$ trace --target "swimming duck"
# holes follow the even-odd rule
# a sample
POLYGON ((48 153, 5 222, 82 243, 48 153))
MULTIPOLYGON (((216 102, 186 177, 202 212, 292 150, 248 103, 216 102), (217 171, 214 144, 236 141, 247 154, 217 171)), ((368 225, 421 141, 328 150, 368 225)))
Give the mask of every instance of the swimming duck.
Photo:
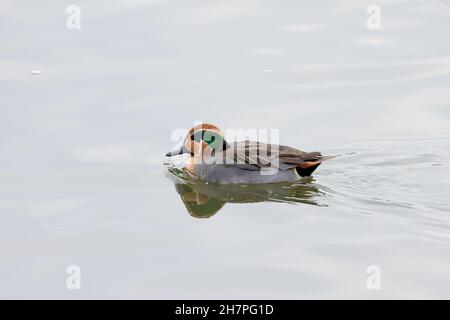
POLYGON ((221 130, 215 125, 203 123, 190 129, 179 149, 166 153, 167 157, 185 154, 190 154, 183 168, 190 175, 200 180, 210 183, 226 184, 239 183, 247 183, 251 184, 258 183, 289 182, 298 181, 301 177, 310 176, 321 163, 335 156, 324 156, 319 152, 306 152, 287 146, 250 141, 241 141, 230 143, 226 141, 221 130))

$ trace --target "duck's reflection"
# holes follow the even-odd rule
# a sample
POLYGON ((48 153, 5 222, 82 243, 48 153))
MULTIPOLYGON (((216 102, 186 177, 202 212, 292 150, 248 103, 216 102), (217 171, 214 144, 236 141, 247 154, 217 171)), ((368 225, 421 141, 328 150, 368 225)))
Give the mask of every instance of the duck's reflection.
POLYGON ((246 185, 242 184, 237 185, 209 184, 192 178, 183 171, 179 169, 169 168, 167 174, 172 181, 186 208, 190 215, 197 218, 209 218, 215 214, 227 203, 249 203, 269 201, 274 202, 297 203, 303 203, 313 205, 322 205, 318 201, 325 193, 321 187, 314 183, 313 178, 309 177, 295 183, 281 183, 259 184, 246 185))

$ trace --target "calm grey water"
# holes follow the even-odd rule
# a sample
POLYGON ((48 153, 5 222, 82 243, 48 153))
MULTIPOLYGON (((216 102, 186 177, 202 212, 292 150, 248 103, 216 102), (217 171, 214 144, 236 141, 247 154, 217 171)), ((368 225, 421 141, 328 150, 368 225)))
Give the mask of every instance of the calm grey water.
POLYGON ((40 3, 7 0, 0 3, 0 298, 446 298, 450 298, 450 40, 450 3, 446 1, 376 1, 381 10, 381 30, 369 30, 366 25, 368 1, 332 1, 320 3, 297 1, 95 1, 76 1, 81 9, 81 30, 66 29, 66 5, 57 0, 40 3), (279 188, 269 196, 259 189, 240 199, 211 188, 201 192, 213 192, 218 210, 207 219, 189 213, 163 165, 163 154, 176 146, 170 135, 177 129, 193 127, 194 121, 212 122, 223 128, 279 128, 281 143, 302 149, 344 155, 321 166, 312 179, 303 179, 295 187, 279 188), (72 264, 81 267, 81 290, 68 290, 66 268, 72 264), (377 265, 381 272, 381 289, 371 290, 367 286, 367 267, 377 265), (30 75, 31 70, 41 70, 41 75, 30 75))

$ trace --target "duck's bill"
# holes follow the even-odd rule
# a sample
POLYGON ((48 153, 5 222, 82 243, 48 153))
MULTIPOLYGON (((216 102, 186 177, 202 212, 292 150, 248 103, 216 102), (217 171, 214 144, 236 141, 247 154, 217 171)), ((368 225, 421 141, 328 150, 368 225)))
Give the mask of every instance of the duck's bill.
POLYGON ((166 153, 166 157, 177 156, 175 155, 180 155, 187 152, 187 150, 183 147, 185 146, 181 146, 181 147, 173 151, 166 153))

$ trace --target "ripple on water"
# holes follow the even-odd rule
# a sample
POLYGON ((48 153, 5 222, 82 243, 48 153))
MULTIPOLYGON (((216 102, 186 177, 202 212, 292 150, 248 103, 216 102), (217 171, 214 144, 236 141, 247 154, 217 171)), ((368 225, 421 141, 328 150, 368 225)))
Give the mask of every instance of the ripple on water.
MULTIPOLYGON (((357 144, 351 145, 355 153, 351 155, 345 155, 328 164, 326 169, 318 172, 318 181, 332 190, 333 197, 328 206, 338 205, 344 210, 349 208, 376 216, 381 214, 410 219, 419 219, 424 226, 429 222, 433 221, 434 225, 448 225, 450 221, 449 213, 450 203, 448 195, 450 192, 450 174, 444 165, 450 161, 450 139, 439 139, 437 140, 406 140, 392 141, 388 143, 364 143, 362 147, 357 144)), ((348 152, 348 147, 343 152, 348 152)))

